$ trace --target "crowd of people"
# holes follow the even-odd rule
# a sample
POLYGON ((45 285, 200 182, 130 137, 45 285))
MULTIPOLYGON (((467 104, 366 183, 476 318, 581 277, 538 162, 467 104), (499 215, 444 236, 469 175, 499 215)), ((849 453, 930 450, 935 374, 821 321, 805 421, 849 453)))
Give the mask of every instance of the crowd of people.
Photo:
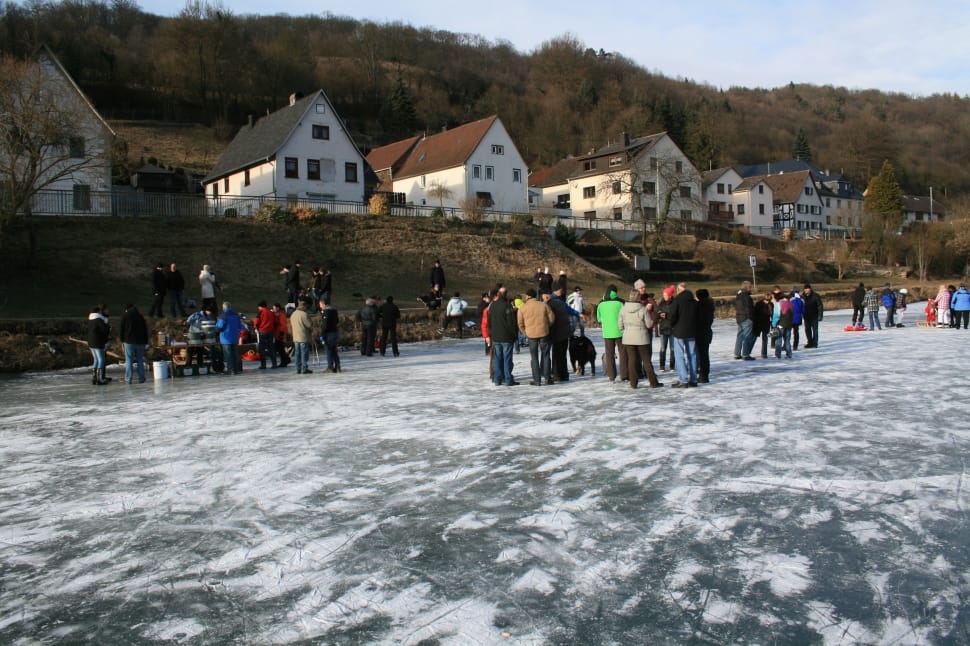
MULTIPOLYGON (((225 300, 217 310, 219 283, 210 264, 202 265, 198 278, 203 305, 186 318, 185 312, 196 304, 185 300, 185 281, 175 263, 157 263, 152 276, 153 298, 149 315, 162 318, 167 297, 170 316, 183 316, 188 332, 188 360, 231 376, 242 373, 241 343, 254 336, 259 369, 284 368, 294 362, 298 374, 312 374, 308 358, 318 338, 326 348, 327 373, 341 373, 339 350, 339 313, 332 303, 332 276, 326 268, 314 267, 309 285, 302 285, 300 260, 281 268, 288 304, 258 302, 256 315, 248 322, 225 300)), ((674 388, 690 388, 710 381, 710 354, 715 307, 707 289, 690 290, 685 283, 663 287, 659 298, 648 292, 644 280, 637 280, 624 300, 615 285, 609 286, 594 311, 603 331, 602 366, 610 383, 623 382, 636 389, 643 379, 653 388, 664 386, 657 374, 675 373, 674 388), (654 339, 658 340, 658 365, 655 371, 652 360, 654 339)), ((514 356, 527 345, 530 357, 530 385, 541 386, 570 381, 568 354, 572 338, 585 336, 588 307, 580 285, 568 292, 568 275, 562 270, 555 278, 547 267, 538 267, 533 276, 533 284, 519 297, 511 297, 501 284, 483 293, 473 323, 479 323, 489 361, 489 377, 495 385, 519 385, 513 374, 514 356)), ((803 349, 818 348, 824 302, 808 283, 787 291, 776 285, 755 301, 750 281, 744 281, 733 299, 737 326, 733 359, 753 362, 754 345, 760 340, 760 356, 791 359, 804 337, 803 349)), ((859 285, 852 292, 852 331, 903 327, 908 301, 908 289, 859 285), (884 324, 879 318, 879 307, 885 310, 884 324)), ((392 297, 369 296, 354 316, 361 329, 360 355, 400 356, 397 329, 402 313, 392 297)), ((145 382, 145 352, 149 339, 148 324, 135 305, 128 303, 121 317, 119 335, 124 351, 126 383, 145 382)), ((970 291, 963 285, 941 285, 937 296, 928 300, 925 310, 927 324, 953 328, 970 328, 970 291)), ((445 302, 446 275, 439 259, 431 266, 429 295, 417 299, 431 311, 443 307, 440 334, 454 326, 460 339, 464 334, 468 304, 457 291, 445 302)), ((88 344, 93 356, 92 385, 107 385, 105 352, 111 335, 107 306, 99 305, 88 314, 88 344)))

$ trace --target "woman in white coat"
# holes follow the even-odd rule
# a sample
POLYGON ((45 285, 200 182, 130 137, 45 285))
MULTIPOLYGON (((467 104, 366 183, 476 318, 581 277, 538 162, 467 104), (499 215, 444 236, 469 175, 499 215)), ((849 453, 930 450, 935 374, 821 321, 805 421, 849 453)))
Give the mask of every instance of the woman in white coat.
POLYGON ((658 380, 651 363, 651 350, 649 330, 653 327, 654 323, 653 313, 640 303, 640 292, 635 290, 630 293, 629 300, 624 304, 619 313, 618 326, 622 333, 622 341, 623 351, 626 355, 625 365, 630 388, 638 388, 638 374, 637 367, 642 362, 650 386, 654 388, 663 386, 658 380))

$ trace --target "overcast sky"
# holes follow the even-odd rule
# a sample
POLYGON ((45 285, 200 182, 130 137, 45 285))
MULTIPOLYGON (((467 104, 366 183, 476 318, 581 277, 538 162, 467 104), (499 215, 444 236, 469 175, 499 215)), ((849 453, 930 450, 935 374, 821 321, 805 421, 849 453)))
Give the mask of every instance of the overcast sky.
MULTIPOLYGON (((482 36, 492 41, 507 41, 526 54, 551 38, 571 33, 588 47, 621 53, 647 69, 674 78, 685 78, 723 88, 734 86, 774 88, 792 81, 861 89, 869 88, 920 95, 947 92, 965 96, 970 92, 970 57, 966 46, 970 38, 970 5, 962 0, 878 0, 834 1, 753 0, 733 6, 692 0, 670 3, 618 0, 604 4, 575 0, 500 0, 465 5, 443 0, 403 3, 398 0, 372 0, 357 6, 340 4, 333 6, 309 0, 281 0, 270 4, 259 0, 223 1, 236 15, 282 13, 294 16, 327 13, 378 22, 396 22, 482 36)), ((142 10, 159 15, 174 15, 185 5, 167 0, 141 0, 142 10)))

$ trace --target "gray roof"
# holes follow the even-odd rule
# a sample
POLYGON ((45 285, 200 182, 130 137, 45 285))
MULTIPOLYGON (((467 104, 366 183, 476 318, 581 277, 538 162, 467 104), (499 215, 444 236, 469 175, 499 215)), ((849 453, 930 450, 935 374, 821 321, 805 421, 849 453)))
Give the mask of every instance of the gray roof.
POLYGON ((323 92, 319 90, 258 120, 251 126, 247 124, 241 128, 209 174, 202 181, 207 183, 241 170, 274 158, 277 152, 289 137, 309 108, 323 92))

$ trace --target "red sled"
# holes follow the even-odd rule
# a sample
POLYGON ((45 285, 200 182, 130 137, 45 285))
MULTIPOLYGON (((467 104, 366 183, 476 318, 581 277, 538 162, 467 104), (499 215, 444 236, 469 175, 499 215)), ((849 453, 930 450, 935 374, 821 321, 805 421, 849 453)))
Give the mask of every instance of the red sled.
POLYGON ((847 332, 852 332, 865 331, 867 330, 866 326, 860 324, 858 325, 850 325, 845 326, 843 330, 847 332))

